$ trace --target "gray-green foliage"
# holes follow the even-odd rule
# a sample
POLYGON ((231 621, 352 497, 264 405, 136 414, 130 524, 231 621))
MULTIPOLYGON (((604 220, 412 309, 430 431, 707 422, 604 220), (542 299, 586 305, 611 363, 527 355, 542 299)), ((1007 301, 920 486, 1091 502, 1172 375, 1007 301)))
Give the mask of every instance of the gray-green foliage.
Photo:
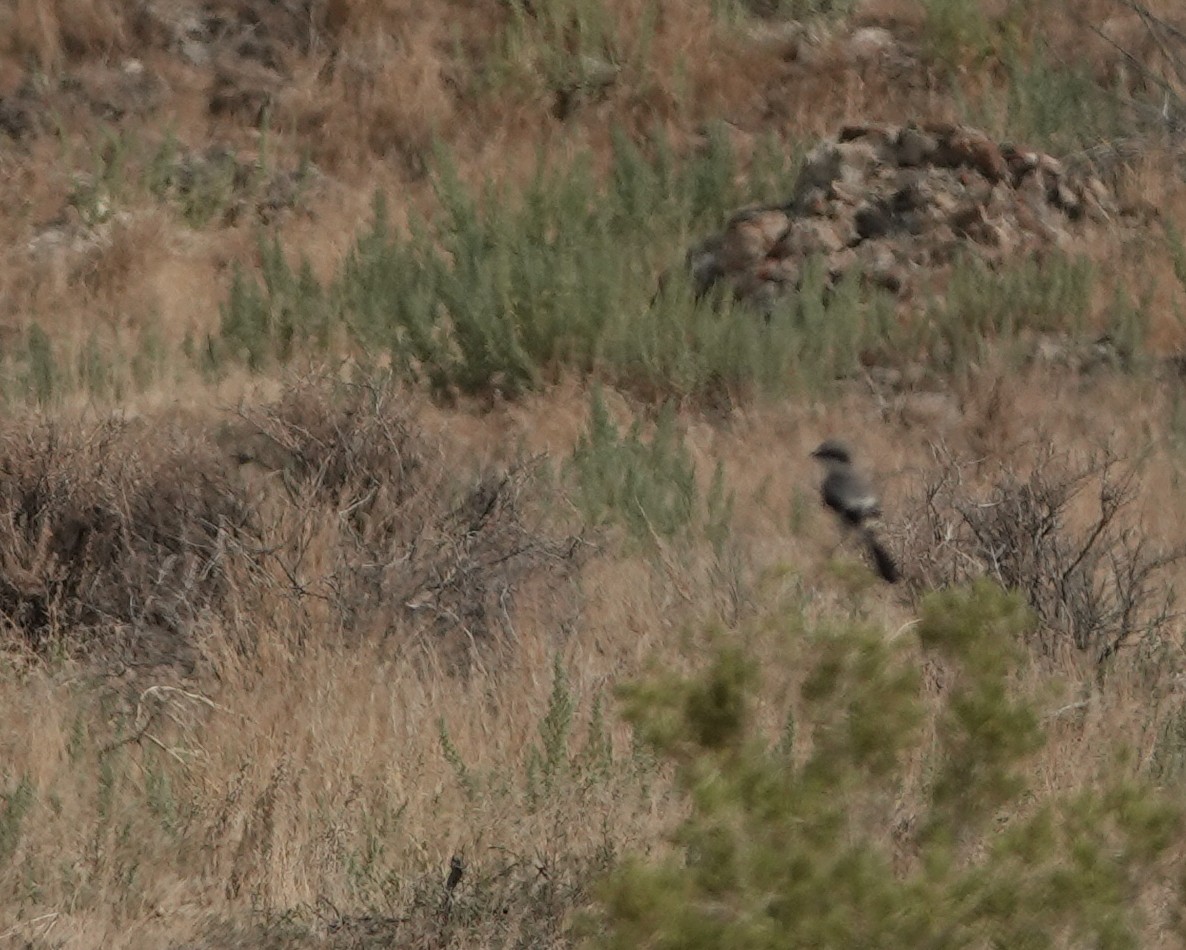
POLYGON ((225 350, 258 371, 275 359, 283 361, 290 358, 298 348, 312 344, 323 348, 328 345, 330 329, 329 306, 307 260, 295 270, 290 267, 277 240, 261 242, 260 250, 262 286, 238 269, 234 273, 228 302, 221 309, 220 337, 225 350))
POLYGON ((529 801, 535 806, 544 795, 552 791, 557 781, 567 773, 570 763, 569 743, 576 711, 576 702, 569 685, 568 676, 561 657, 557 656, 554 662, 553 685, 547 710, 539 725, 540 746, 532 748, 528 754, 527 767, 527 788, 529 801))
POLYGON ((156 149, 148 163, 144 174, 145 184, 149 191, 159 199, 170 199, 175 201, 182 216, 192 227, 201 227, 223 216, 235 200, 236 192, 244 188, 243 172, 231 151, 212 151, 198 162, 187 156, 180 142, 170 133, 156 149))
POLYGON ((516 0, 509 0, 510 17, 497 42, 500 53, 484 65, 488 81, 497 84, 536 84, 564 99, 556 104, 558 115, 564 119, 579 97, 600 94, 613 85, 622 67, 643 67, 654 30, 654 10, 648 7, 639 27, 633 34, 627 34, 601 0, 552 0, 545 4, 531 4, 516 0))
POLYGON ((30 325, 27 337, 27 389, 39 404, 49 403, 58 386, 59 374, 53 352, 53 347, 47 334, 37 323, 30 325))
POLYGON ((1013 50, 1005 56, 1004 67, 1009 80, 1005 85, 994 122, 1001 135, 1028 142, 1037 147, 1062 151, 1082 148, 1116 137, 1123 129, 1121 101, 1116 91, 1100 85, 1084 65, 1056 61, 1051 53, 1039 46, 1028 55, 1022 56, 1013 50))
POLYGON ((1174 274, 1180 286, 1186 290, 1186 242, 1184 242, 1180 231, 1168 217, 1163 223, 1167 245, 1170 252, 1174 274))
POLYGON ((92 331, 88 336, 78 355, 77 377, 87 391, 100 398, 105 397, 110 391, 112 384, 112 368, 95 333, 92 331))
POLYGON ((676 422, 674 410, 669 403, 660 411, 650 439, 644 438, 642 420, 636 418, 627 432, 622 433, 609 414, 600 391, 595 389, 591 398, 589 425, 575 447, 569 463, 575 484, 577 506, 592 525, 614 520, 621 522, 635 539, 646 543, 656 538, 671 539, 693 528, 702 528, 710 540, 719 546, 727 536, 732 513, 732 497, 725 487, 723 469, 718 465, 706 492, 699 485, 694 462, 676 422))
POLYGON ((755 17, 765 20, 806 20, 819 17, 838 19, 850 14, 857 4, 855 0, 714 0, 714 9, 717 15, 729 20, 751 17, 755 17))
POLYGON ((958 371, 979 359, 991 344, 1016 340, 1022 330, 1045 332, 1082 329, 1090 299, 1094 272, 1089 259, 1053 254, 1040 259, 1026 259, 996 269, 977 257, 964 257, 956 262, 942 297, 929 306, 925 317, 906 333, 916 333, 936 368, 958 371))
POLYGON ((1151 772, 1162 781, 1180 786, 1183 778, 1186 774, 1186 704, 1179 704, 1177 708, 1166 718, 1152 751, 1150 766, 1151 772))
POLYGON ((698 154, 678 157, 660 135, 640 144, 618 134, 609 173, 598 177, 583 160, 561 170, 540 161, 539 172, 517 196, 491 183, 476 189, 462 184, 447 155, 439 151, 434 165, 438 212, 428 220, 413 218, 406 229, 393 226, 382 194, 335 277, 323 285, 305 261, 291 263, 274 240, 261 245, 261 279, 238 272, 223 310, 220 334, 203 349, 202 360, 238 359, 255 368, 346 343, 368 358, 383 357, 402 377, 426 382, 439 394, 500 392, 511 397, 573 372, 598 378, 648 398, 735 399, 760 393, 819 392, 856 373, 869 353, 894 361, 921 354, 942 371, 957 370, 1024 331, 1076 328, 1087 310, 1093 274, 1088 263, 1056 254, 993 268, 974 258, 957 262, 943 297, 914 319, 902 320, 894 300, 851 277, 833 283, 818 262, 807 266, 801 288, 765 318, 727 299, 695 300, 689 281, 678 276, 680 256, 694 238, 719 228, 731 210, 752 200, 775 200, 789 193, 795 155, 766 142, 749 165, 746 186, 724 131, 715 128, 698 154))
POLYGON ((523 802, 532 811, 552 802, 557 791, 574 790, 586 792, 615 780, 625 779, 630 783, 646 778, 645 772, 651 771, 651 759, 637 755, 629 759, 615 756, 601 697, 596 694, 586 713, 572 688, 568 669, 558 655, 553 662, 552 691, 537 726, 538 742, 526 746, 522 759, 489 768, 477 768, 466 762, 453 741, 443 719, 437 720, 438 740, 443 757, 453 771, 462 792, 469 801, 497 798, 523 802))
POLYGON ((97 401, 119 400, 130 390, 143 390, 165 372, 171 353, 161 338, 156 324, 150 322, 140 330, 138 338, 121 340, 99 332, 92 332, 80 340, 53 338, 37 323, 31 323, 21 344, 0 351, 0 405, 36 404, 49 407, 67 394, 80 392, 97 401))
MULTIPOLYGON (((809 283, 799 304, 768 323, 751 312, 694 300, 687 281, 675 279, 656 295, 656 275, 678 261, 693 237, 714 229, 749 196, 739 184, 738 164, 723 130, 713 129, 702 152, 678 159, 661 136, 640 145, 617 135, 612 168, 602 181, 582 161, 561 170, 542 165, 522 195, 513 198, 490 183, 477 191, 462 184, 445 154, 438 153, 435 181, 440 212, 428 221, 413 219, 407 231, 392 226, 384 197, 377 195, 372 220, 359 235, 336 277, 323 287, 305 265, 291 265, 273 243, 263 247, 263 281, 239 274, 224 309, 220 335, 205 350, 259 367, 302 351, 316 352, 344 335, 364 354, 384 354, 403 376, 426 381, 439 393, 499 391, 512 396, 574 369, 650 395, 705 395, 718 392, 781 391, 829 380, 855 366, 854 338, 875 336, 885 313, 873 307, 868 320, 856 285, 829 292, 821 279, 809 283)), ((749 169, 756 196, 773 197, 789 193, 793 155, 766 146, 749 169)))
POLYGON ((628 948, 807 947, 921 948, 1090 946, 1135 949, 1146 932, 1139 897, 1156 889, 1169 906, 1180 900, 1181 877, 1165 866, 1182 831, 1182 809, 1122 771, 1090 788, 1038 797, 1025 761, 1044 741, 1038 714, 1010 685, 1017 658, 1014 645, 1032 619, 1019 600, 986 583, 931 596, 924 604, 919 633, 924 648, 950 675, 941 710, 927 730, 915 660, 873 630, 854 628, 795 634, 806 669, 795 708, 793 740, 767 741, 754 726, 755 695, 763 677, 737 641, 721 647, 705 672, 697 677, 662 676, 626 690, 627 715, 648 743, 673 765, 692 812, 675 833, 676 852, 670 859, 629 861, 606 880, 597 946, 628 948), (922 760, 928 783, 917 821, 895 841, 887 834, 910 762, 922 760))
MULTIPOLYGON (((1009 0, 992 8, 979 0, 921 0, 926 19, 922 35, 922 47, 935 64, 952 75, 975 72, 982 75, 989 63, 1001 74, 1002 82, 972 91, 972 101, 962 104, 972 122, 998 136, 1060 153, 1093 145, 1122 133, 1126 121, 1122 95, 1093 76, 1088 67, 1049 47, 1042 26, 1065 16, 1061 5, 1043 0, 1009 0)), ((958 100, 965 94, 959 83, 953 83, 952 93, 958 100)))
POLYGON ((925 22, 923 34, 927 51, 941 65, 951 68, 983 58, 992 51, 995 31, 993 22, 986 14, 979 0, 922 0, 925 22))
POLYGON ((467 765, 453 741, 449 733, 443 717, 438 719, 438 737, 443 757, 453 770, 459 785, 468 800, 475 800, 480 790, 479 779, 467 765))
POLYGON ((1152 318, 1159 311, 1152 305, 1155 289, 1151 284, 1140 288, 1138 296, 1135 300, 1130 290, 1118 282, 1112 292, 1112 300, 1107 312, 1108 319, 1104 329, 1106 335, 1111 341, 1115 353, 1114 364, 1130 370, 1146 365, 1151 353, 1147 346, 1152 318))
POLYGON ((195 228, 228 222, 244 211, 254 214, 267 212, 267 206, 282 197, 286 203, 298 203, 312 176, 312 166, 303 158, 294 169, 281 169, 273 159, 266 127, 261 138, 258 159, 242 160, 234 151, 216 146, 198 151, 187 147, 171 130, 157 143, 119 126, 100 125, 95 134, 78 144, 79 156, 70 160, 87 162, 89 170, 74 175, 68 201, 88 226, 102 224, 122 208, 147 195, 174 206, 186 223, 195 228))
POLYGON ((496 387, 509 395, 532 387, 568 366, 584 373, 606 364, 663 374, 665 352, 690 350, 689 343, 648 312, 655 262, 647 238, 670 240, 673 230, 721 211, 731 197, 732 156, 719 141, 702 160, 677 166, 660 142, 652 162, 624 139, 619 139, 608 194, 601 193, 589 169, 580 163, 559 173, 543 171, 516 202, 489 185, 477 196, 459 182, 446 156, 440 155, 437 192, 442 212, 433 224, 414 226, 409 236, 396 235, 387 222, 384 203, 378 200, 372 227, 361 235, 336 286, 345 321, 359 344, 388 349, 395 364, 411 374, 426 377, 436 388, 475 391, 496 387))

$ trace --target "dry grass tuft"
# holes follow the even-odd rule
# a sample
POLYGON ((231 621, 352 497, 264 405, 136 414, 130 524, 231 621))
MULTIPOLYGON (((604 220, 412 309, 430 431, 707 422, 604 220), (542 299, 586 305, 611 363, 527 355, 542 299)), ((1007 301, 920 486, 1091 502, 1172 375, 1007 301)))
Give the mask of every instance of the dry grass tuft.
POLYGON ((2 52, 29 61, 40 69, 52 71, 60 69, 69 59, 90 55, 109 55, 119 50, 131 37, 131 14, 126 10, 93 0, 53 0, 47 3, 36 0, 15 0, 5 12, 0 12, 0 36, 3 40, 2 52))

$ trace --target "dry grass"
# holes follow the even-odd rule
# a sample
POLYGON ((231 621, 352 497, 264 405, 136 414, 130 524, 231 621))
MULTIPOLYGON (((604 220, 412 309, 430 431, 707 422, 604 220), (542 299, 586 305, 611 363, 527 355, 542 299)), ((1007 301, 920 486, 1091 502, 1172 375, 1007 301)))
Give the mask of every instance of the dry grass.
MULTIPOLYGON (((348 654, 309 649, 294 657, 291 645, 276 641, 257 658, 258 672, 230 656, 221 662, 214 707, 181 693, 137 694, 144 716, 164 707, 139 744, 117 747, 99 761, 90 753, 72 757, 69 751, 81 715, 91 742, 110 747, 122 738, 78 708, 78 687, 47 683, 39 674, 24 685, 7 684, 5 707, 21 745, 5 749, 7 766, 42 790, 9 866, 32 868, 54 855, 77 867, 72 876, 55 861, 33 873, 48 875, 33 900, 18 879, 4 889, 24 906, 21 918, 59 912, 52 936, 73 946, 141 946, 202 936, 205 918, 238 918, 251 908, 312 910, 323 899, 351 914, 376 908, 400 916, 430 908, 412 927, 431 928, 451 853, 463 854, 471 876, 457 901, 488 900, 491 883, 527 889, 543 866, 563 881, 605 847, 635 847, 649 838, 648 817, 660 804, 629 778, 586 791, 568 786, 531 814, 521 787, 469 799, 442 755, 437 723, 442 723, 467 769, 490 775, 493 783, 523 784, 534 725, 544 717, 549 693, 550 645, 526 633, 516 671, 475 675, 463 683, 414 663, 394 663, 367 648, 348 654), (53 705, 55 715, 39 715, 33 703, 53 705), (110 789, 103 788, 103 769, 113 772, 110 789), (56 800, 52 814, 43 796, 56 800), (187 732, 185 718, 198 720, 187 732)), ((576 674, 573 688, 584 714, 606 671, 582 649, 564 657, 576 674)), ((32 936, 38 931, 7 915, 4 924, 32 936)), ((531 903, 519 900, 511 913, 530 917, 531 903)))
MULTIPOLYGON (((738 501, 729 555, 661 547, 651 559, 616 554, 611 535, 595 537, 574 589, 520 582, 485 646, 403 608, 391 585, 368 589, 349 553, 432 565, 399 537, 438 520, 457 495, 433 490, 530 450, 563 459, 583 428, 587 397, 566 387, 477 418, 396 394, 371 416, 364 400, 344 429, 324 386, 306 384, 277 406, 179 417, 165 445, 209 447, 214 436, 246 465, 225 489, 254 501, 257 541, 224 546, 222 607, 189 625, 198 674, 183 680, 168 664, 133 668, 118 679, 97 677, 93 665, 72 661, 46 667, 30 655, 8 652, 0 678, 0 705, 10 726, 0 752, 6 818, 0 836, 1 932, 48 946, 306 946, 319 934, 346 947, 367 927, 404 945, 500 945, 517 937, 535 946, 562 946, 570 914, 590 901, 589 882, 614 854, 654 849, 680 812, 663 775, 632 753, 628 735, 609 717, 614 757, 604 770, 582 766, 595 701, 609 702, 613 685, 652 668, 692 669, 702 646, 694 631, 714 616, 744 632, 767 676, 761 717, 776 734, 794 697, 795 668, 784 640, 754 631, 753 621, 785 611, 822 619, 856 614, 908 637, 910 603, 825 562, 834 528, 814 501, 809 449, 823 433, 862 432, 862 457, 878 460, 890 526, 903 516, 912 484, 928 475, 927 433, 884 423, 861 395, 820 410, 786 405, 739 410, 724 428, 686 416, 688 445, 704 470, 722 458, 738 501), (529 763, 550 707, 557 661, 575 704, 566 767, 543 793, 529 763), (468 870, 451 903, 442 884, 452 855, 461 854, 468 870), (356 534, 347 514, 369 487, 380 491, 356 534), (330 603, 344 581, 360 622, 355 626, 330 603), (558 624, 556 603, 570 610, 558 624)), ((1049 793, 1092 784, 1118 761, 1109 750, 1126 748, 1133 772, 1166 757, 1165 727, 1184 702, 1173 656, 1126 658, 1100 689, 1094 666, 1070 649, 1019 672, 1018 687, 1050 712, 1054 741, 1031 766, 1049 793)), ((1017 386, 1010 406, 1022 434, 1045 426, 1078 447, 1104 442, 1131 389, 1095 394, 1094 411, 1068 417, 1064 406, 1034 398, 1050 381, 1036 377, 1017 386)), ((913 775, 893 808, 905 828, 925 805, 921 776, 913 775)), ((1154 491, 1180 464, 1172 453, 1157 451, 1141 483, 1154 491)), ((545 505, 538 529, 556 535, 569 515, 545 505)), ((1027 439, 997 437, 998 452, 1021 460, 1027 439)), ((87 467, 73 464, 73 492, 93 490, 87 467)), ((1138 418, 1118 449, 1133 452, 1142 442, 1138 418)), ((937 667, 928 681, 938 711, 945 677, 937 667)), ((1186 536, 1177 517, 1159 525, 1169 538, 1186 536)))
MULTIPOLYGON (((952 385, 890 392, 854 384, 825 402, 748 402, 708 415, 688 405, 677 416, 687 447, 705 484, 719 461, 735 501, 728 543, 658 541, 642 554, 611 529, 589 532, 545 467, 561 468, 587 424, 588 391, 571 377, 513 402, 443 407, 416 393, 228 371, 214 381, 179 348, 216 330, 234 265, 258 268, 257 233, 266 227, 330 276, 382 188, 400 226, 435 207, 428 171, 434 139, 451 149, 463 180, 524 181, 540 151, 559 163, 586 152, 606 168, 612 130, 665 129, 678 154, 702 147, 706 122, 725 121, 744 164, 765 133, 789 150, 849 119, 959 118, 963 102, 1005 96, 1000 62, 950 75, 920 52, 927 19, 918 3, 895 0, 864 4, 854 21, 825 21, 810 44, 775 34, 777 23, 728 23, 703 2, 604 0, 607 35, 590 44, 533 16, 514 23, 510 4, 360 0, 199 5, 220 26, 196 53, 176 31, 187 3, 146 3, 144 15, 89 0, 16 1, 0 10, 0 257, 0 354, 20 352, 34 323, 76 364, 94 335, 122 385, 64 394, 42 413, 14 409, 0 429, 0 610, 5 638, 0 683, 0 941, 38 948, 329 946, 568 946, 571 915, 592 901, 591 881, 621 853, 657 851, 683 806, 614 714, 612 688, 653 668, 695 668, 707 625, 747 637, 767 677, 759 714, 773 736, 785 720, 798 673, 769 629, 788 615, 828 621, 859 617, 908 638, 915 605, 909 592, 875 587, 847 550, 828 560, 837 536, 816 500, 810 450, 826 434, 846 434, 876 466, 892 542, 909 551, 911 499, 940 466, 933 447, 979 461, 968 487, 981 490, 998 468, 1024 469, 1038 431, 1079 460, 1103 445, 1141 461, 1132 512, 1157 544, 1186 542, 1178 498, 1184 463, 1177 381, 1160 374, 1079 373, 986 360, 952 385), (304 153, 323 173, 318 185, 265 221, 254 193, 198 221, 147 184, 166 132, 192 151, 223 144, 245 164, 287 173, 304 153), (539 761, 559 666, 574 706, 564 765, 545 782, 539 761), (615 57, 614 81, 573 99, 548 53, 615 57), (854 64, 846 44, 852 25, 891 27, 910 56, 854 64), (128 355, 150 329, 168 352, 160 369, 133 387, 128 355), (602 704, 613 757, 597 761, 595 705, 602 704), (464 857, 466 873, 451 898, 443 886, 453 854, 464 857), (80 205, 79 174, 94 188, 80 205)), ((1113 768, 1179 781, 1183 691, 1179 637, 1171 628, 1157 650, 1126 650, 1102 683, 1094 662, 1066 645, 1018 672, 1016 687, 1050 711, 1051 744, 1031 765, 1047 792, 1090 786, 1113 768)), ((1106 234, 1089 251, 1098 269, 1088 327, 1112 329, 1117 285, 1144 311, 1150 355, 1181 352, 1183 291, 1158 223, 1186 207, 1175 144, 1137 125, 1137 150, 1106 164, 1125 208, 1125 242, 1106 234)), ((1140 97, 1149 78, 1055 4, 1036 4, 1023 31, 1140 97)), ((1120 41, 1146 69, 1165 71, 1165 55, 1113 0, 1094 0, 1076 13, 1120 41)), ((917 769, 890 806, 905 827, 926 805, 917 769)), ((609 392, 609 410, 624 421, 651 408, 609 392)), ((936 711, 944 698, 944 670, 927 668, 927 696, 936 711)))
MULTIPOLYGON (((679 150, 698 147, 706 120, 725 120, 744 161, 762 134, 795 147, 855 117, 888 121, 959 118, 956 98, 915 49, 925 22, 913 4, 868 4, 856 23, 890 25, 913 54, 902 62, 874 60, 854 66, 842 29, 815 44, 770 39, 773 26, 747 30, 712 17, 709 6, 617 0, 602 3, 620 69, 612 85, 566 120, 558 120, 543 66, 522 57, 508 60, 501 44, 512 34, 530 47, 548 38, 547 25, 532 17, 515 27, 505 5, 313 3, 305 16, 259 4, 210 6, 208 60, 181 57, 183 7, 150 3, 144 16, 107 12, 98 5, 64 1, 52 4, 16 4, 7 30, 13 107, 33 118, 54 114, 62 141, 38 133, 21 136, 20 148, 5 156, 4 204, 21 212, 0 226, 6 250, 0 263, 0 293, 9 299, 5 323, 22 328, 34 320, 50 331, 91 324, 94 302, 67 281, 80 268, 94 284, 131 290, 120 298, 124 317, 137 322, 156 320, 166 341, 209 330, 229 280, 231 261, 252 261, 255 218, 190 228, 172 210, 137 242, 144 256, 58 254, 53 266, 27 260, 26 243, 65 222, 71 238, 87 244, 95 226, 72 221, 69 200, 75 174, 89 174, 105 148, 103 126, 126 138, 125 177, 135 182, 167 128, 181 143, 200 149, 213 142, 228 145, 249 161, 266 154, 283 168, 305 153, 328 177, 323 193, 309 195, 306 209, 273 222, 287 246, 306 253, 324 273, 331 270, 356 231, 375 187, 401 195, 395 217, 429 209, 433 199, 426 172, 434 139, 452 150, 463 180, 521 180, 532 173, 541 146, 558 160, 589 150, 604 164, 611 126, 639 133, 662 127, 679 150), (219 81, 233 92, 267 97, 266 147, 252 115, 211 111, 219 81), (164 83, 159 99, 111 118, 111 101, 136 94, 136 78, 124 73, 127 57, 136 57, 149 84, 164 83), (50 73, 44 87, 21 90, 21 63, 33 61, 50 73), (633 45, 650 35, 644 60, 633 45)), ((1125 59, 1077 21, 1038 11, 1051 19, 1025 32, 1075 52, 1092 36, 1092 69, 1104 75, 1125 59)), ((142 221, 160 202, 134 184, 109 200, 112 209, 142 221)), ((998 95, 1004 78, 990 70, 960 77, 965 97, 998 95)), ((1138 188, 1145 196, 1174 180, 1171 168, 1140 171, 1138 188)), ((1116 0, 1101 0, 1081 15, 1093 25, 1116 15, 1116 0)))
MULTIPOLYGON (((456 928, 463 942, 495 940, 500 932, 559 934, 566 915, 587 891, 590 871, 620 849, 645 846, 655 821, 664 822, 664 786, 652 767, 632 756, 627 736, 608 718, 614 758, 596 769, 580 766, 595 703, 609 704, 612 683, 657 650, 670 606, 664 572, 623 600, 623 572, 636 580, 653 569, 599 559, 586 573, 578 616, 557 625, 554 588, 532 583, 531 541, 517 527, 513 501, 478 491, 493 509, 458 516, 437 489, 454 483, 446 467, 468 447, 463 443, 440 455, 409 433, 406 413, 355 416, 348 430, 308 391, 220 436, 248 468, 257 514, 246 535, 224 537, 218 594, 224 607, 165 637, 161 650, 197 654, 199 676, 182 686, 168 655, 147 666, 132 662, 119 679, 96 679, 89 666, 40 670, 34 657, 8 652, 2 690, 13 728, 4 750, 4 790, 25 781, 37 790, 27 816, 7 804, 13 835, 0 887, 23 908, 3 921, 3 932, 63 940, 70 946, 149 945, 158 940, 202 939, 213 919, 233 920, 251 909, 301 909, 311 927, 325 902, 348 915, 385 908, 421 938, 456 928), (533 791, 531 754, 548 711, 558 662, 575 708, 563 769, 545 791, 533 791), (453 852, 464 856, 470 875, 450 911, 465 925, 440 918, 441 877, 453 852), (370 560, 387 559, 392 578, 368 577, 367 563, 342 564, 359 545, 370 560), (480 605, 479 584, 504 584, 488 605, 499 617, 456 613, 480 605), (628 647, 613 622, 622 608, 641 635, 628 647), (495 925, 476 919, 491 902, 511 905, 495 925), (433 549, 471 550, 440 563, 454 574, 441 578, 433 549), (486 541, 486 519, 512 532, 486 541), (45 881, 29 892, 29 873, 45 881), (461 600, 448 592, 465 583, 461 600)), ((84 563, 94 572, 121 567, 118 556, 84 563)), ((151 530, 129 510, 122 531, 151 530)), ((676 610, 688 617, 707 606, 699 601, 676 610)), ((74 590, 62 590, 59 603, 81 600, 74 590)), ((73 464, 83 487, 95 479, 73 464)))
POLYGON ((50 69, 58 68, 71 56, 103 55, 118 51, 130 38, 131 16, 127 13, 90 0, 64 0, 50 4, 38 3, 31 0, 16 0, 0 18, 0 30, 5 38, 4 52, 9 55, 34 61, 40 67, 50 69))

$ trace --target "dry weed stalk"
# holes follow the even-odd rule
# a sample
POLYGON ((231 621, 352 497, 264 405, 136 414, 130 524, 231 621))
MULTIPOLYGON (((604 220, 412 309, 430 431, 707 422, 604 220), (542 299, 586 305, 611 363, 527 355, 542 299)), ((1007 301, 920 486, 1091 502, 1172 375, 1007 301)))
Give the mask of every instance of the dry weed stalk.
POLYGON ((1129 11, 1139 19, 1146 51, 1156 55, 1160 68, 1153 68, 1149 63, 1150 56, 1139 55, 1142 51, 1114 38, 1096 24, 1084 21, 1089 29, 1122 56, 1126 65, 1135 70, 1142 81, 1160 92, 1162 101, 1159 117, 1168 133, 1176 137, 1186 131, 1186 32, 1181 25, 1155 13, 1147 4, 1131 0, 1115 0, 1119 6, 1129 11))
POLYGON ((193 758, 203 756, 196 737, 197 731, 202 721, 199 711, 230 711, 201 693, 172 686, 157 684, 144 689, 136 702, 133 732, 100 746, 97 754, 101 758, 124 746, 148 741, 182 766, 187 766, 193 758), (187 747, 168 745, 151 731, 166 719, 186 737, 187 747))
POLYGON ((987 493, 967 475, 978 463, 958 460, 944 445, 935 448, 937 467, 916 502, 915 535, 910 542, 917 583, 927 588, 961 584, 981 576, 991 577, 1008 589, 1021 591, 1040 620, 1034 642, 1042 655, 1053 656, 1067 643, 1103 664, 1123 647, 1161 638, 1180 614, 1168 571, 1186 558, 1186 544, 1166 548, 1150 540, 1145 525, 1134 519, 1130 509, 1136 498, 1138 465, 1107 450, 1081 463, 1073 462, 1049 444, 1044 445, 1026 476, 1003 465, 989 476, 987 493))

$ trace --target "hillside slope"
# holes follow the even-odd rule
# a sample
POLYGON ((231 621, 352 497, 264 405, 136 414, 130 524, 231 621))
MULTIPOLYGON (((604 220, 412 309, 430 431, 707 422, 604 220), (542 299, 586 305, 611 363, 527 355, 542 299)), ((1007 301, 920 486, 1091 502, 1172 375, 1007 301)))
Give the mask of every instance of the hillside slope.
POLYGON ((987 946, 1031 932, 1056 945, 1175 946, 1180 925, 1183 656, 1178 602, 1185 555, 1183 406, 1186 27, 1173 3, 957 0, 141 0, 13 0, 0 9, 0 708, 0 937, 34 948, 682 945, 848 945, 987 946), (881 536, 903 568, 902 583, 884 585, 820 503, 813 448, 830 436, 846 439, 882 501, 881 536), (819 913, 815 896, 879 895, 860 932, 819 913))

